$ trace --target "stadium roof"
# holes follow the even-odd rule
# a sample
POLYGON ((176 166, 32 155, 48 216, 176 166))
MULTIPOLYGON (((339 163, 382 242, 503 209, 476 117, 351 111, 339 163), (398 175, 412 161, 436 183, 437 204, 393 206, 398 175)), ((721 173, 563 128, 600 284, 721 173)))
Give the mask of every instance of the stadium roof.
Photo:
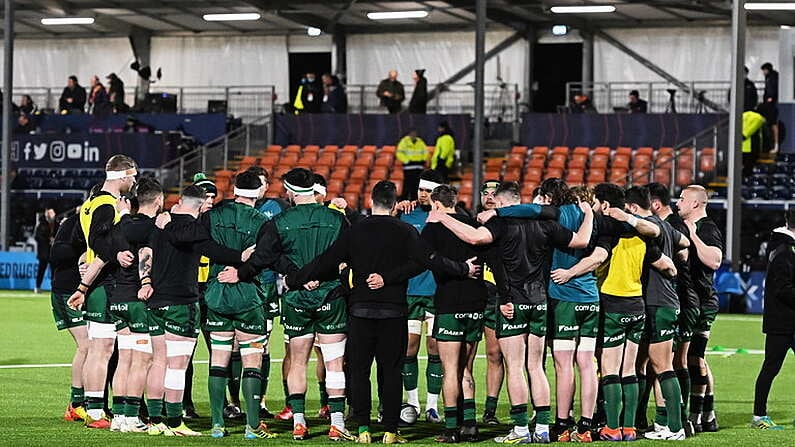
MULTIPOLYGON (((442 31, 474 29, 474 0, 424 1, 348 1, 289 0, 269 1, 247 0, 131 0, 115 1, 81 0, 16 0, 16 31, 19 38, 105 37, 126 36, 136 32, 152 35, 241 34, 305 34, 308 27, 317 27, 327 33, 339 32, 354 33, 442 31), (367 18, 367 12, 425 10, 429 13, 426 18, 376 21, 367 18), (262 17, 256 21, 208 22, 201 17, 209 13, 241 13, 258 12, 262 17), (50 17, 93 17, 95 24, 48 26, 41 24, 41 19, 50 17)), ((551 0, 547 1, 507 0, 489 0, 488 5, 489 27, 508 27, 521 30, 529 26, 540 27, 563 24, 579 28, 707 26, 730 25, 731 2, 707 0, 551 0), (564 5, 613 4, 616 12, 581 15, 552 13, 549 7, 564 5)), ((749 25, 789 25, 795 23, 795 11, 748 11, 749 25)))

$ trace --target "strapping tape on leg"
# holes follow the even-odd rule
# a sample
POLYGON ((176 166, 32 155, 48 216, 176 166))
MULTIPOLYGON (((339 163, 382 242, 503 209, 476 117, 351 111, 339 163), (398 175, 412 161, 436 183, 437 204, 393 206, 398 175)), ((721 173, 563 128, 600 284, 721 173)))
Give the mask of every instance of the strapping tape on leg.
POLYGON ((211 349, 216 351, 231 352, 233 347, 233 336, 224 336, 218 335, 211 333, 210 338, 211 349))
POLYGON ((702 359, 704 358, 708 341, 708 338, 704 337, 701 333, 697 333, 692 337, 688 352, 688 356, 701 358, 702 359))
POLYGON ((134 345, 133 336, 130 334, 117 334, 117 345, 119 350, 132 350, 134 345))
POLYGON ((421 335, 422 331, 422 321, 418 320, 409 320, 408 323, 408 333, 411 334, 417 335, 421 335))
POLYGON ((578 351, 583 352, 595 352, 596 348, 596 337, 581 337, 579 343, 578 351))
POLYGON ((557 352, 572 351, 576 350, 576 344, 575 340, 571 339, 568 340, 564 339, 554 339, 553 342, 553 351, 557 352))
POLYGON ((143 353, 152 354, 153 351, 150 334, 136 333, 132 335, 133 343, 132 350, 143 353))
POLYGON ((186 369, 175 369, 167 368, 166 370, 164 382, 165 388, 167 389, 180 391, 185 389, 185 383, 186 379, 185 377, 186 369))
POLYGON ((167 357, 187 356, 191 356, 193 353, 195 341, 176 340, 166 340, 166 349, 167 357))
POLYGON ((261 355, 264 351, 264 343, 265 337, 263 336, 248 341, 239 343, 241 356, 245 356, 254 354, 261 355))
POLYGON ((117 336, 115 324, 109 323, 100 323, 89 321, 88 324, 88 335, 89 339, 115 339, 117 336))
POLYGON ((332 343, 324 343, 320 344, 320 348, 323 358, 325 362, 329 362, 339 358, 343 357, 345 353, 346 344, 346 340, 344 339, 338 342, 332 343))
POLYGON ((326 379, 325 381, 327 389, 332 389, 336 390, 345 389, 346 385, 345 375, 344 372, 336 371, 330 371, 326 370, 326 379))
POLYGON ((308 333, 310 334, 306 334, 298 336, 290 337, 290 340, 296 339, 294 340, 307 339, 312 339, 316 336, 315 335, 314 333, 308 333))
POLYGON ((426 316, 425 321, 427 329, 427 334, 431 334, 433 330, 435 318, 435 315, 426 312, 426 316))

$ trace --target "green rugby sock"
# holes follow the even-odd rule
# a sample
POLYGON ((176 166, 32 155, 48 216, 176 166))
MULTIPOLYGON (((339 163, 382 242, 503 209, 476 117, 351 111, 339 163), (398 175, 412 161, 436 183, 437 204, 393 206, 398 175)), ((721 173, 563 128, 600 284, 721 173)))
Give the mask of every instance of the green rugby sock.
POLYGON ((445 406, 444 408, 445 426, 446 429, 454 429, 458 427, 458 414, 457 416, 458 411, 456 406, 449 407, 445 406))
POLYGON ((426 370, 427 390, 428 393, 437 395, 441 393, 443 380, 443 367, 441 361, 440 356, 436 355, 428 355, 428 362, 426 370))
POLYGON ((402 372, 404 387, 407 391, 417 389, 418 385, 418 369, 419 371, 417 356, 406 356, 403 365, 402 372))
POLYGON ((527 405, 525 404, 521 404, 519 405, 512 405, 510 411, 510 416, 512 421, 515 426, 523 427, 528 425, 529 421, 527 405))
POLYGON ((261 398, 261 373, 259 368, 245 368, 243 371, 241 386, 245 402, 247 425, 253 429, 259 426, 259 413, 261 398))
POLYGON ((239 404, 240 400, 240 389, 242 370, 242 359, 239 352, 232 352, 230 363, 230 372, 228 386, 231 404, 239 404))
POLYGON ((617 429, 621 426, 619 420, 622 407, 622 391, 621 378, 617 375, 609 375, 602 378, 602 387, 604 398, 604 403, 607 427, 613 429, 617 429))
POLYGON ((131 418, 138 417, 140 409, 141 399, 140 397, 134 397, 126 396, 125 399, 125 407, 124 416, 131 418))
POLYGON ((261 387, 261 398, 264 402, 267 395, 267 390, 269 381, 270 367, 270 361, 271 361, 269 353, 264 353, 263 355, 261 369, 262 382, 261 387))
POLYGON ((111 411, 115 417, 117 415, 125 415, 125 406, 126 404, 124 396, 112 396, 112 406, 111 411))
POLYGON ((622 427, 629 428, 635 428, 635 419, 638 403, 639 391, 637 377, 635 376, 627 376, 622 378, 622 386, 624 410, 622 427))
POLYGON ((171 428, 176 428, 182 425, 183 410, 183 406, 182 402, 166 402, 165 405, 166 409, 167 425, 171 428))
POLYGON ((668 371, 660 374, 660 384, 662 394, 665 400, 666 424, 672 432, 678 432, 682 427, 682 407, 680 403, 681 391, 676 375, 673 371, 668 371))
POLYGON ((470 426, 475 425, 476 419, 476 404, 474 399, 463 399, 463 424, 466 426, 470 426))
POLYGON ((150 399, 149 397, 146 401, 147 405, 147 408, 151 422, 156 424, 162 422, 164 405, 164 398, 154 399, 150 399))
POLYGON ((70 394, 70 401, 73 408, 85 405, 85 396, 83 387, 76 387, 72 386, 70 394))
POLYGON ((324 381, 319 381, 318 383, 318 387, 320 399, 320 406, 323 407, 329 405, 329 396, 326 387, 326 382, 324 381))
POLYGON ((485 402, 485 411, 488 412, 496 412, 496 411, 498 404, 498 397, 491 396, 487 396, 485 402))
POLYGON ((214 366, 209 368, 208 387, 210 403, 212 424, 217 425, 224 426, 223 412, 228 376, 227 377, 228 369, 224 367, 214 366))

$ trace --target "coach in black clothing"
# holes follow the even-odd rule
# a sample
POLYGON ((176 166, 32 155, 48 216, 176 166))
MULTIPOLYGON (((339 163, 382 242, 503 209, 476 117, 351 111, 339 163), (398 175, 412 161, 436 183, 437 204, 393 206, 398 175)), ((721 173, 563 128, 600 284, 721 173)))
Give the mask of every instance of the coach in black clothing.
POLYGON ((763 331, 766 335, 764 361, 756 382, 754 408, 754 419, 751 425, 757 425, 759 420, 767 416, 767 401, 772 382, 781 369, 788 350, 795 349, 795 209, 790 208, 786 214, 786 226, 774 230, 768 247, 769 259, 764 300, 763 331))
POLYGON ((408 279, 427 269, 431 269, 460 277, 476 274, 478 269, 470 262, 456 262, 437 255, 422 243, 416 230, 411 226, 391 216, 397 200, 396 186, 391 182, 382 180, 372 189, 372 216, 359 222, 343 233, 335 243, 323 254, 294 274, 287 276, 287 286, 294 289, 313 280, 329 280, 337 277, 341 262, 351 268, 345 271, 343 279, 350 288, 347 357, 349 363, 353 417, 361 433, 369 432, 371 405, 370 373, 374 357, 383 376, 381 399, 383 406, 383 422, 387 436, 393 443, 397 432, 402 394, 402 366, 407 344, 407 318, 408 310, 406 294, 408 279))

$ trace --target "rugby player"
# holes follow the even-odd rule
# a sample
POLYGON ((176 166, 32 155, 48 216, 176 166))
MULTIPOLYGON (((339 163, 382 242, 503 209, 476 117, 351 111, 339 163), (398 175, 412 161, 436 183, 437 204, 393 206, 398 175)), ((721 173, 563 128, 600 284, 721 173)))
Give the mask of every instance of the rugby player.
MULTIPOLYGON (((443 213, 432 212, 429 221, 439 221, 464 241, 473 244, 487 244, 495 242, 501 255, 501 262, 494 266, 500 297, 500 313, 497 317, 497 335, 507 366, 509 395, 511 402, 511 417, 515 426, 509 434, 495 439, 497 443, 549 443, 550 403, 549 384, 543 369, 544 354, 547 325, 547 302, 546 279, 549 269, 547 258, 552 247, 567 248, 582 248, 587 246, 592 233, 593 215, 586 203, 582 208, 586 218, 576 234, 551 220, 540 221, 524 219, 500 218, 490 219, 484 227, 473 228, 443 213), (530 434, 528 424, 528 398, 527 381, 524 375, 525 369, 528 373, 536 419, 535 433, 530 434)), ((521 201, 519 185, 511 182, 501 184, 496 194, 496 199, 499 207, 518 205, 521 201)))
MULTIPOLYGON (((352 440, 356 438, 345 428, 344 416, 345 396, 345 375, 343 371, 343 357, 345 352, 347 311, 340 284, 337 280, 310 285, 305 290, 291 290, 285 293, 281 319, 285 332, 290 338, 289 347, 291 366, 288 378, 289 402, 293 415, 293 438, 297 440, 307 439, 309 432, 305 416, 306 368, 316 334, 322 351, 327 373, 326 382, 331 413, 331 424, 328 435, 331 440, 352 440)), ((289 268, 276 263, 283 257, 296 267, 302 267, 320 254, 334 242, 347 224, 343 214, 316 203, 314 195, 314 175, 306 169, 297 168, 288 172, 283 179, 289 198, 297 205, 284 211, 261 228, 254 253, 249 260, 238 269, 229 267, 217 276, 221 283, 251 282, 264 268, 273 268, 281 273, 290 273, 289 268)))
POLYGON ((689 250, 693 289, 698 296, 700 312, 688 353, 688 365, 692 386, 690 402, 690 420, 694 425, 696 432, 714 432, 718 430, 718 425, 714 410, 714 381, 705 357, 705 353, 711 330, 719 308, 717 295, 713 287, 714 272, 721 266, 723 254, 723 238, 718 227, 712 219, 707 216, 706 209, 708 198, 706 190, 700 185, 691 185, 682 190, 677 207, 688 228, 691 242, 689 250))

